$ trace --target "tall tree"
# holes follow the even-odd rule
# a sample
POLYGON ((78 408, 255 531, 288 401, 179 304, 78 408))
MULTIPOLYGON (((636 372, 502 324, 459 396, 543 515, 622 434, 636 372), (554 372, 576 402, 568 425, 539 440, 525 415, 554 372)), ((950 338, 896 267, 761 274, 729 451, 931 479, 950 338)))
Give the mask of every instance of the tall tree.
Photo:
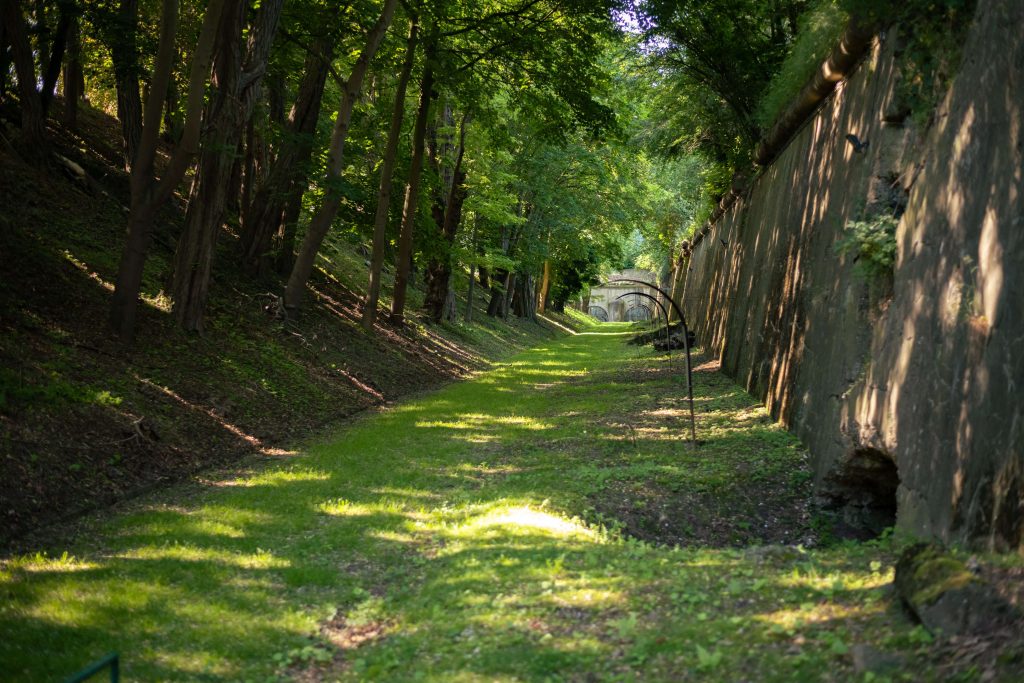
POLYGON ((391 22, 399 0, 385 0, 379 19, 367 35, 366 43, 347 80, 338 110, 329 147, 329 159, 327 173, 327 194, 311 219, 287 283, 284 295, 285 310, 298 310, 306 284, 312 272, 317 254, 340 208, 341 196, 337 186, 345 167, 345 145, 354 109, 362 89, 362 85, 370 63, 380 46, 391 22))
POLYGON ((459 141, 455 155, 455 161, 452 171, 452 179, 448 186, 448 193, 439 216, 435 215, 435 223, 440 216, 440 223, 437 227, 442 239, 441 253, 429 262, 426 273, 427 291, 424 302, 424 309, 432 321, 439 322, 445 317, 447 305, 450 301, 450 284, 452 269, 452 249, 462 217, 462 209, 467 193, 465 184, 466 174, 463 164, 468 116, 464 115, 460 124, 459 141))
POLYGON ((386 247, 386 235, 394 171, 403 121, 407 88, 415 60, 418 37, 418 19, 414 15, 410 20, 410 27, 404 60, 395 89, 395 97, 386 146, 381 165, 381 175, 377 197, 377 203, 374 221, 368 291, 364 305, 361 321, 362 326, 368 330, 372 329, 376 318, 381 285, 381 279, 386 247))
POLYGON ((215 241, 223 222, 232 173, 237 164, 237 152, 244 130, 256 103, 280 16, 283 0, 262 0, 253 21, 244 54, 242 38, 246 5, 242 0, 228 0, 221 19, 214 68, 214 93, 208 105, 204 125, 207 132, 195 177, 191 188, 183 233, 177 243, 171 287, 175 320, 186 330, 201 331, 210 280, 215 241))
POLYGON ((193 57, 189 78, 184 127, 181 137, 161 178, 155 176, 155 163, 160 124, 165 95, 170 81, 175 52, 175 41, 178 25, 178 0, 164 0, 162 12, 158 47, 145 108, 140 141, 130 175, 131 197, 127 238, 120 262, 111 304, 110 324, 114 332, 127 344, 134 336, 142 277, 152 237, 153 222, 157 211, 170 197, 181 180, 197 151, 200 135, 202 110, 217 30, 226 0, 209 0, 193 57))
POLYGON ((250 272, 257 273, 262 271, 275 233, 281 236, 279 262, 284 262, 290 270, 295 230, 302 195, 306 187, 309 163, 314 147, 314 135, 320 115, 321 105, 336 40, 332 35, 327 34, 317 38, 307 51, 301 79, 294 102, 285 125, 283 138, 266 177, 256 188, 250 204, 243 218, 241 243, 243 263, 250 272))
POLYGON ((41 160, 46 141, 45 120, 41 99, 36 88, 36 69, 20 0, 0 0, 0 10, 4 27, 4 33, 11 48, 18 88, 21 111, 21 146, 25 154, 34 159, 41 160))
MULTIPOLYGON (((138 41, 139 23, 139 0, 119 0, 116 12, 111 16, 105 17, 106 33, 112 56, 117 97, 118 119, 121 125, 124 162, 125 169, 130 171, 137 152, 142 132, 143 114, 139 80, 140 70, 138 41)), ((162 100, 164 93, 156 93, 162 100)))
POLYGON ((43 72, 42 82, 41 101, 44 118, 47 114, 51 103, 55 95, 56 88, 68 43, 69 34, 76 17, 78 10, 70 0, 58 1, 59 17, 58 25, 55 33, 54 42, 43 72))
POLYGON ((63 122, 65 126, 71 130, 76 130, 79 103, 84 93, 84 79, 82 59, 81 20, 76 14, 68 31, 68 37, 67 56, 64 63, 62 78, 64 102, 63 122))
POLYGON ((395 267, 395 283, 390 315, 390 319, 393 324, 401 324, 404 320, 404 312, 412 264, 412 249, 424 156, 426 131, 431 101, 434 93, 434 74, 431 62, 433 55, 431 40, 427 39, 426 62, 421 80, 419 104, 413 132, 412 153, 404 203, 402 221, 395 267))

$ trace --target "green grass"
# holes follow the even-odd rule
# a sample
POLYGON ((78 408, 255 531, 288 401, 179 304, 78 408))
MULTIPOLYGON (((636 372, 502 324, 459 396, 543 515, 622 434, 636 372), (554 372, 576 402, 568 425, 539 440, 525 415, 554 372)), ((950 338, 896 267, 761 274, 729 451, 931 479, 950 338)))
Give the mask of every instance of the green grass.
MULTIPOLYGON (((0 565, 0 678, 58 681, 109 650, 121 652, 126 680, 530 680, 853 680, 849 650, 858 641, 905 653, 907 680, 927 680, 930 671, 917 660, 927 644, 890 602, 892 541, 815 550, 781 546, 769 551, 728 546, 752 542, 759 517, 746 498, 758 480, 799 490, 806 485, 805 453, 795 440, 769 421, 754 400, 710 369, 696 374, 701 447, 694 452, 684 441, 683 385, 677 357, 672 364, 623 343, 624 325, 606 325, 532 349, 489 373, 362 419, 320 443, 200 487, 182 486, 79 527, 77 540, 0 565), (729 516, 713 502, 729 502, 738 521, 717 543, 670 547, 641 541, 614 530, 631 522, 616 511, 649 509, 677 500, 691 500, 698 512, 729 516)), ((693 518, 695 539, 707 539, 717 520, 693 518)), ((667 510, 684 518, 691 510, 667 510)))

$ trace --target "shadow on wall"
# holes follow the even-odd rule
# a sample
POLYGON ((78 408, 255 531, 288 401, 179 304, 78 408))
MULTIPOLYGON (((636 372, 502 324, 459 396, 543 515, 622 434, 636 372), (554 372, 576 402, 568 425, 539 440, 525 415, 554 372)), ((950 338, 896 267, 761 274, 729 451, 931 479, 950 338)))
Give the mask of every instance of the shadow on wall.
POLYGON ((721 356, 723 369, 767 402, 772 414, 803 438, 812 451, 820 492, 869 530, 884 520, 898 500, 900 526, 918 534, 1000 549, 1021 548, 1024 501, 1024 416, 1014 391, 1024 385, 1024 195, 1024 132, 1024 47, 1017 29, 1024 21, 1024 8, 1008 0, 982 6, 967 41, 962 69, 923 142, 895 116, 893 35, 876 43, 870 58, 824 105, 752 187, 694 247, 683 302, 697 332, 721 356), (855 273, 855 255, 837 256, 836 244, 848 222, 889 211, 897 215, 907 206, 897 232, 899 254, 892 281, 881 286, 855 273), (844 137, 851 132, 873 141, 867 153, 857 153, 844 137))

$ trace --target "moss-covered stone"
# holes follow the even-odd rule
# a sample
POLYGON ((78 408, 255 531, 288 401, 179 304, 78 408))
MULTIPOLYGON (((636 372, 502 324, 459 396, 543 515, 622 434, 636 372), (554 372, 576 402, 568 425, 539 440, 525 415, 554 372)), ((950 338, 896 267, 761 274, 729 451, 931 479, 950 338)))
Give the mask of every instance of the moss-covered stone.
POLYGON ((907 549, 896 564, 895 581, 896 590, 907 606, 930 632, 947 636, 977 632, 996 627, 1013 615, 1014 610, 991 586, 973 574, 965 564, 937 545, 917 544, 907 549))

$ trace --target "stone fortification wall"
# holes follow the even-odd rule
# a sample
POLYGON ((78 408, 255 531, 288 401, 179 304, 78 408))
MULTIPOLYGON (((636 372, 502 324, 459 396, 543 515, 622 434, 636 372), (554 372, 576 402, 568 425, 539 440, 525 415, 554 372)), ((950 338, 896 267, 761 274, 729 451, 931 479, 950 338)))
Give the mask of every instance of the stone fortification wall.
POLYGON ((812 454, 820 493, 853 524, 868 527, 891 522, 922 536, 1005 550, 1024 548, 1024 36, 1024 2, 996 0, 981 4, 964 48, 964 61, 928 132, 920 137, 896 104, 895 32, 879 35, 862 65, 840 86, 745 193, 694 245, 683 290, 684 310, 700 341, 720 356, 723 369, 765 400, 772 413, 804 440, 812 454), (898 254, 892 281, 868 280, 856 271, 853 257, 835 250, 847 222, 886 211, 902 215, 896 231, 898 254), (871 144, 858 154, 844 136, 852 133, 871 144))

